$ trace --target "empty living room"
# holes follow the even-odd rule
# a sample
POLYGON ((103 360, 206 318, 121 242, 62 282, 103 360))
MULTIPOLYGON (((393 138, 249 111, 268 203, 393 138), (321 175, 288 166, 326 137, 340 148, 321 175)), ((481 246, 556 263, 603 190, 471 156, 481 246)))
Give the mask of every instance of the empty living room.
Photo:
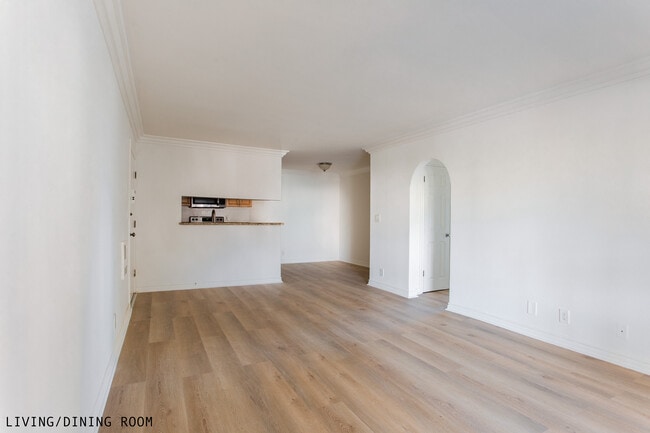
POLYGON ((0 190, 3 203, 0 214, 0 431, 213 433, 254 432, 647 433, 650 429, 650 27, 650 3, 639 0, 462 1, 438 0, 391 1, 77 0, 0 0, 0 190))

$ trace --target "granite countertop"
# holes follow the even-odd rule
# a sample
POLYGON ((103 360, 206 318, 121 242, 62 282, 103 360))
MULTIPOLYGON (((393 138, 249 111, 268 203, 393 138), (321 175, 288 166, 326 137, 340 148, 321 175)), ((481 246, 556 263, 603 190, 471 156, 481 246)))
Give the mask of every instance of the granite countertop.
POLYGON ((279 222, 190 222, 180 222, 179 225, 238 225, 259 226, 274 225, 282 225, 285 223, 279 222))

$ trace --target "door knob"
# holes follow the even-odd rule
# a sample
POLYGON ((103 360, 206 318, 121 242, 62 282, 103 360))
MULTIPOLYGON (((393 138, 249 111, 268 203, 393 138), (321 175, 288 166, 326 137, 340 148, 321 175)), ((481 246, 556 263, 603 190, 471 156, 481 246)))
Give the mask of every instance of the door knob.
POLYGON ((131 238, 132 237, 135 237, 136 236, 135 232, 134 232, 130 233, 131 238))
POLYGON ((445 236, 446 238, 450 238, 450 234, 448 233, 446 233, 445 236))

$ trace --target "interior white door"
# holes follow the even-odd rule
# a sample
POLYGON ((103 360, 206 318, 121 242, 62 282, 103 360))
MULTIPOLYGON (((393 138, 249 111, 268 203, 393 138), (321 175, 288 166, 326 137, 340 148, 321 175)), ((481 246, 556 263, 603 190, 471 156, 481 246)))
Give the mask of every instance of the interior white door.
POLYGON ((423 292, 449 289, 449 263, 450 241, 450 184, 447 171, 444 166, 432 165, 426 167, 424 194, 424 228, 423 232, 424 242, 424 249, 422 253, 423 261, 423 292))
POLYGON ((433 236, 435 246, 433 260, 434 264, 433 268, 434 290, 443 290, 449 288, 450 248, 450 195, 451 191, 448 173, 445 167, 439 166, 433 167, 433 203, 434 201, 433 209, 434 213, 433 222, 434 225, 433 236))
POLYGON ((422 244, 423 249, 421 254, 422 260, 422 276, 423 280, 422 291, 427 292, 435 290, 434 285, 434 252, 435 248, 434 235, 435 228, 434 221, 434 206, 435 202, 434 198, 433 177, 433 167, 427 165, 424 169, 425 174, 423 178, 422 195, 423 212, 422 219, 422 244))
POLYGON ((137 223, 136 216, 136 196, 137 174, 135 166, 135 158, 133 152, 131 152, 130 171, 129 198, 129 232, 128 255, 129 290, 129 297, 131 301, 135 292, 136 283, 135 279, 136 279, 136 236, 137 223))

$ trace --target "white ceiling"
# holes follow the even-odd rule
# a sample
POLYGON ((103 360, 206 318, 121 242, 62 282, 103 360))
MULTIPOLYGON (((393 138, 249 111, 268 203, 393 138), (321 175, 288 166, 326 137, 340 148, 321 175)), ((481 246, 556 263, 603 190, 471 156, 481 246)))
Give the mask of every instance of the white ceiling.
POLYGON ((360 149, 533 92, 546 89, 650 55, 650 0, 273 0, 123 0, 122 4, 130 57, 145 134, 289 150, 284 167, 315 169, 317 161, 330 160, 339 171, 368 165, 368 156, 360 149))

